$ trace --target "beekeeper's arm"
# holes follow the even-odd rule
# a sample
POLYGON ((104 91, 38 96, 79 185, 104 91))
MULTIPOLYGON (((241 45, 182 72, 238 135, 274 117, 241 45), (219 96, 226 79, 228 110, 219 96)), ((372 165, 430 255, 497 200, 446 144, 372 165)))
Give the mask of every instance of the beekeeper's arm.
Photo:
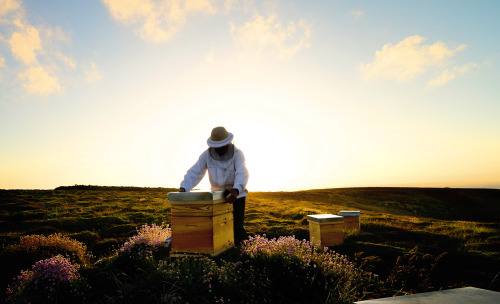
POLYGON ((238 194, 241 195, 245 192, 249 177, 249 173, 247 167, 246 168, 245 158, 243 153, 241 150, 237 150, 236 152, 235 150, 235 179, 233 189, 237 189, 238 190, 238 194))
POLYGON ((180 188, 180 192, 193 190, 192 189, 198 185, 205 175, 207 170, 207 164, 208 150, 201 154, 198 161, 188 170, 184 177, 184 179, 181 183, 180 188))

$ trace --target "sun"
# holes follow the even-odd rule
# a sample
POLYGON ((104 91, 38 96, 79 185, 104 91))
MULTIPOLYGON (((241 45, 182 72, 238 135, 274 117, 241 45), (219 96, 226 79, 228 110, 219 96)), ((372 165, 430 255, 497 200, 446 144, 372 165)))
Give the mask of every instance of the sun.
MULTIPOLYGON (((321 176, 317 174, 325 163, 324 155, 329 152, 324 147, 325 140, 317 125, 323 118, 315 115, 312 121, 303 115, 306 110, 303 105, 297 101, 300 96, 272 87, 258 87, 251 89, 246 85, 222 89, 214 87, 195 92, 183 99, 182 107, 191 111, 179 113, 179 117, 185 116, 186 120, 176 120, 175 128, 164 127, 155 129, 167 130, 168 134, 163 136, 174 144, 166 151, 175 162, 168 160, 169 168, 165 168, 165 172, 174 172, 178 179, 182 179, 185 173, 196 161, 201 153, 208 148, 206 142, 212 129, 221 125, 234 135, 233 143, 244 153, 249 174, 249 181, 247 187, 248 191, 287 191, 304 189, 313 185, 321 176), (205 100, 202 105, 199 100, 205 100)), ((211 188, 206 176, 196 188, 202 190, 211 188)))

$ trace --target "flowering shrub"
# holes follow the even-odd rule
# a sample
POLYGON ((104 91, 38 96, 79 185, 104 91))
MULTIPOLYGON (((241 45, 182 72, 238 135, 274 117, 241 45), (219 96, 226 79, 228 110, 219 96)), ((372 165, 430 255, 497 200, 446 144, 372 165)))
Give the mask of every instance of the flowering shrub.
MULTIPOLYGON (((0 276, 0 285, 4 288, 8 284, 10 279, 18 274, 21 270, 29 268, 38 261, 61 255, 69 259, 72 263, 82 265, 89 265, 93 257, 87 251, 86 246, 82 243, 68 237, 63 236, 60 234, 53 234, 48 236, 42 235, 28 235, 21 237, 18 243, 7 246, 0 254, 0 261, 2 276, 0 276)), ((0 297, 0 302, 3 300, 0 297)))
POLYGON ((291 277, 295 276, 294 271, 301 272, 301 276, 310 280, 311 284, 323 284, 328 294, 319 296, 330 301, 337 301, 341 303, 349 303, 354 299, 361 297, 362 293, 362 287, 366 282, 373 281, 373 276, 357 268, 343 256, 325 247, 321 247, 306 240, 299 240, 292 236, 269 239, 264 235, 262 236, 257 235, 244 241, 241 248, 242 252, 252 259, 258 258, 260 259, 268 257, 266 261, 272 261, 277 258, 283 260, 282 265, 288 264, 291 268, 285 271, 290 272, 291 277), (314 271, 317 267, 321 275, 314 271))
POLYGON ((277 239, 267 239, 265 235, 261 236, 257 235, 244 241, 241 248, 242 252, 248 254, 251 258, 259 254, 275 255, 294 256, 301 260, 306 264, 313 262, 317 263, 325 272, 342 273, 352 273, 359 272, 347 259, 346 257, 332 251, 328 251, 328 247, 321 247, 318 245, 305 240, 299 240, 292 236, 285 237, 283 236, 277 239))
POLYGON ((72 262, 84 265, 89 263, 92 257, 91 255, 87 253, 87 248, 85 244, 68 237, 62 236, 62 234, 57 233, 48 236, 40 235, 29 235, 21 237, 19 244, 15 244, 9 247, 9 251, 14 254, 27 254, 35 260, 30 263, 31 264, 36 261, 48 258, 60 254, 69 258, 72 262))
POLYGON ((144 259, 152 257, 153 252, 157 250, 161 247, 165 245, 165 240, 171 236, 171 230, 168 225, 164 226, 163 224, 159 226, 153 223, 151 226, 145 224, 138 230, 138 234, 132 237, 125 243, 122 246, 118 251, 121 254, 127 254, 130 258, 139 259, 144 259))
POLYGON ((71 284, 79 280, 80 276, 78 272, 80 266, 72 264, 69 260, 59 255, 54 257, 36 262, 30 270, 21 271, 19 275, 14 280, 13 284, 9 285, 7 289, 8 301, 15 302, 56 302, 64 298, 64 291, 68 291, 69 293, 74 295, 76 290, 71 288, 71 284))
POLYGON ((295 256, 273 255, 258 254, 252 258, 244 254, 239 261, 221 261, 221 265, 213 270, 211 277, 211 289, 216 303, 246 303, 250 304, 257 303, 326 303, 324 277, 319 268, 305 264, 295 256))

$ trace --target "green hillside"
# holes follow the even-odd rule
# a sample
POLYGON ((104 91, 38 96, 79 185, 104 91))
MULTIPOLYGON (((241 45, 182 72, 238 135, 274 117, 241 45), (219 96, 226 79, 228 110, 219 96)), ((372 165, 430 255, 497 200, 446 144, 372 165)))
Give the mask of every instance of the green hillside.
POLYGON ((431 267, 432 261, 440 258, 432 274, 435 286, 443 287, 447 284, 455 286, 469 285, 499 290, 500 284, 500 189, 406 188, 344 188, 313 190, 294 192, 252 193, 247 208, 248 227, 255 233, 276 237, 280 235, 295 235, 300 238, 308 238, 307 214, 324 213, 337 213, 341 210, 361 210, 361 232, 347 236, 343 245, 337 246, 334 250, 347 254, 361 264, 369 264, 373 271, 385 277, 390 276, 399 257, 404 257, 417 247, 420 265, 412 265, 416 268, 431 267))

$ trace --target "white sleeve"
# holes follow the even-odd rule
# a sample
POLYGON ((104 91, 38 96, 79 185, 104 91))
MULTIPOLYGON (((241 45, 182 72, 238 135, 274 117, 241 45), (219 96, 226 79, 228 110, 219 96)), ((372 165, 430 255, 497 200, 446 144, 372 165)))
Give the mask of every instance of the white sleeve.
POLYGON ((185 189, 188 192, 198 185, 205 175, 207 170, 207 163, 208 149, 205 152, 201 154, 198 160, 187 172, 184 177, 184 179, 181 183, 180 187, 185 189))
POLYGON ((238 189, 240 194, 244 192, 249 178, 249 173, 245 163, 245 158, 243 153, 241 150, 237 150, 236 152, 235 150, 235 175, 234 188, 238 189))

